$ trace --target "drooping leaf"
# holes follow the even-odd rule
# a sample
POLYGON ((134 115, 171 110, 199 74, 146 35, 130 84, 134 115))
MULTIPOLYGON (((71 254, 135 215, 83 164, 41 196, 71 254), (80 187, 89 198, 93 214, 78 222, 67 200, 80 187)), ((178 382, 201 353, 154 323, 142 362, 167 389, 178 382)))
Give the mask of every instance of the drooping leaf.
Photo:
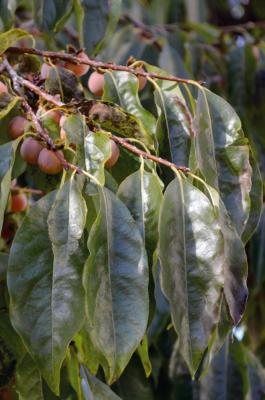
POLYGON ((42 385, 42 381, 40 372, 37 367, 35 363, 29 354, 30 353, 26 353, 20 360, 16 368, 16 376, 15 374, 16 382, 16 391, 18 392, 20 400, 29 400, 27 399, 36 400, 45 400, 42 385))
POLYGON ((165 192, 164 199, 162 203, 159 226, 159 257, 161 261, 161 268, 162 288, 170 303, 171 313, 174 326, 179 336, 181 354, 186 362, 192 375, 196 372, 207 346, 212 331, 218 323, 218 303, 221 297, 221 289, 224 283, 224 267, 223 263, 224 251, 223 237, 216 213, 207 197, 185 179, 179 176, 170 183, 165 192))
POLYGON ((4 253, 0 252, 0 281, 4 280, 6 276, 6 274, 8 263, 9 255, 6 253, 4 253))
POLYGON ((56 26, 60 26, 60 22, 63 22, 72 9, 73 0, 60 1, 60 0, 35 0, 31 3, 33 4, 33 9, 34 19, 36 24, 41 30, 49 33, 54 30, 56 26))
POLYGON ((150 251, 150 256, 151 256, 156 247, 158 239, 158 222, 160 206, 162 199, 162 184, 158 177, 155 173, 151 173, 144 171, 143 164, 138 171, 128 176, 121 184, 118 190, 117 195, 129 209, 136 222, 144 240, 146 248, 150 251))
POLYGON ((28 32, 18 28, 15 28, 0 34, 0 55, 4 53, 7 49, 15 44, 20 40, 26 38, 30 38, 34 45, 34 40, 33 36, 28 33, 28 32))
POLYGON ((86 170, 92 175, 104 186, 105 180, 104 165, 106 161, 110 158, 111 154, 111 149, 110 140, 108 134, 104 132, 99 131, 95 132, 90 131, 87 135, 85 139, 85 158, 86 170))
POLYGON ((70 345, 67 351, 66 356, 66 366, 69 379, 71 385, 75 391, 75 392, 77 396, 78 400, 83 400, 82 394, 81 383, 81 379, 79 370, 80 370, 79 362, 75 349, 70 345))
POLYGON ((17 147, 20 141, 20 138, 0 146, 0 233, 2 229, 4 215, 8 200, 9 195, 12 176, 12 170, 14 163, 15 159, 15 155, 17 147))
POLYGON ((240 236, 245 229, 250 213, 250 203, 251 179, 253 175, 252 169, 250 163, 250 152, 248 142, 244 136, 239 118, 231 106, 225 100, 206 89, 199 89, 197 108, 197 128, 198 132, 196 136, 196 151, 198 166, 205 178, 207 183, 215 188, 220 190, 221 197, 228 211, 230 217, 235 226, 240 236))
POLYGON ((178 165, 188 166, 190 144, 190 140, 194 135, 192 118, 181 92, 175 84, 165 88, 155 85, 155 90, 154 95, 159 117, 157 123, 157 128, 156 133, 160 156, 169 160, 178 165))
POLYGON ((120 16, 121 10, 121 0, 79 0, 76 4, 76 13, 78 21, 78 27, 81 40, 81 44, 89 54, 96 54, 106 45, 114 31, 120 16))
POLYGON ((87 368, 83 366, 82 365, 80 371, 82 379, 82 384, 84 396, 86 400, 121 400, 119 396, 118 396, 105 384, 97 378, 91 374, 87 368))
POLYGON ((250 194, 250 201, 251 205, 249 217, 246 225, 242 234, 242 240, 245 245, 249 240, 255 231, 257 227, 261 214, 262 207, 263 203, 263 184, 262 179, 257 163, 252 154, 250 154, 250 162, 252 169, 252 184, 250 194))
POLYGON ((149 377, 152 371, 152 367, 151 362, 149 357, 148 348, 148 340, 146 334, 138 347, 137 351, 141 361, 147 378, 149 377))
POLYGON ((115 381, 121 374, 144 335, 148 317, 148 272, 147 259, 141 235, 131 215, 125 205, 108 189, 102 188, 100 192, 100 210, 90 233, 88 244, 90 255, 86 263, 83 281, 86 293, 86 308, 88 324, 88 331, 92 342, 96 349, 107 361, 108 369, 105 368, 105 374, 109 383, 115 381))
POLYGON ((78 184, 74 179, 66 182, 58 192, 53 192, 41 199, 31 207, 14 239, 10 253, 8 273, 8 284, 11 301, 11 306, 12 323, 23 339, 26 346, 49 385, 54 392, 58 393, 59 388, 60 368, 69 342, 82 325, 84 316, 83 299, 83 291, 81 286, 81 276, 84 259, 81 236, 84 228, 86 210, 78 184))
POLYGON ((150 136, 154 136, 156 127, 156 121, 154 116, 142 106, 138 94, 138 86, 139 86, 137 77, 132 74, 125 72, 111 71, 113 72, 105 72, 105 79, 103 100, 108 101, 115 103, 119 105, 125 110, 136 117, 141 121, 145 128, 148 132, 150 136))
POLYGON ((228 400, 238 398, 238 399, 247 400, 251 399, 255 400, 262 399, 265 394, 265 371, 258 359, 236 339, 232 341, 229 337, 221 350, 213 359, 208 375, 201 381, 201 388, 200 399, 211 399, 211 398, 228 400))

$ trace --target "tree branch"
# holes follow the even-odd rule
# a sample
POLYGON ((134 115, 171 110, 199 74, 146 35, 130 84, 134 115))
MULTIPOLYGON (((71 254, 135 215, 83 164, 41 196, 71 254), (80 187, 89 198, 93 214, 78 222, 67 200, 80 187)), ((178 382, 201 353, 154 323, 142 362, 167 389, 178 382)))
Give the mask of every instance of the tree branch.
POLYGON ((189 79, 182 78, 171 75, 162 75, 155 73, 150 73, 140 69, 135 69, 128 66, 119 65, 112 63, 107 63, 90 59, 86 61, 84 60, 80 60, 79 58, 68 53, 51 51, 44 51, 32 48, 9 47, 7 52, 11 53, 20 54, 31 54, 47 58, 56 59, 65 61, 77 64, 83 64, 88 65, 96 69, 103 69, 117 71, 123 71, 128 72, 136 76, 144 76, 142 77, 171 81, 179 83, 189 84, 196 85, 205 83, 202 81, 196 81, 189 79))
POLYGON ((179 170, 185 173, 189 172, 191 170, 187 167, 183 166, 179 166, 165 159, 158 157, 139 149, 139 148, 131 144, 126 140, 128 139, 123 138, 110 134, 110 138, 117 143, 127 149, 131 152, 146 159, 150 159, 156 163, 164 165, 170 168, 174 168, 179 170))

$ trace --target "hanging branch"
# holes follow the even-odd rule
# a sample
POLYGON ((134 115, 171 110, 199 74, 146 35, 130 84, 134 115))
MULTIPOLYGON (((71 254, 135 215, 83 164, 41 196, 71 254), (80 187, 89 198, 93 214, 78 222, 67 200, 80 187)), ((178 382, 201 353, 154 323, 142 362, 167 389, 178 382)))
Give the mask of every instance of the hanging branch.
MULTIPOLYGON (((84 172, 77 166, 68 162, 58 150, 56 146, 46 130, 42 126, 39 120, 24 96, 21 92, 21 86, 27 87, 40 96, 58 106, 63 106, 67 104, 60 102, 50 95, 45 92, 32 83, 25 79, 20 77, 10 64, 5 57, 3 61, 0 65, 0 71, 2 66, 7 71, 11 79, 15 91, 19 97, 26 112, 31 118, 36 130, 38 137, 46 143, 48 148, 53 151, 63 166, 65 170, 71 169, 79 173, 84 172)), ((174 168, 186 173, 189 172, 189 168, 184 166, 179 166, 165 159, 153 155, 147 152, 141 150, 135 146, 129 143, 126 139, 108 133, 111 139, 131 152, 146 159, 150 159, 156 163, 164 165, 170 168, 174 168)))
POLYGON ((123 71, 128 72, 134 75, 149 78, 171 81, 179 83, 189 84, 194 85, 194 84, 199 85, 198 84, 202 85, 205 83, 202 81, 196 81, 189 79, 182 78, 171 75, 162 75, 155 73, 147 72, 141 69, 135 69, 128 66, 113 64, 115 63, 107 63, 99 61, 88 59, 90 60, 81 60, 77 57, 71 54, 62 52, 48 51, 44 51, 32 48, 9 47, 6 53, 25 54, 30 54, 47 58, 61 60, 69 62, 76 64, 83 64, 88 65, 96 69, 110 70, 117 71, 123 71))

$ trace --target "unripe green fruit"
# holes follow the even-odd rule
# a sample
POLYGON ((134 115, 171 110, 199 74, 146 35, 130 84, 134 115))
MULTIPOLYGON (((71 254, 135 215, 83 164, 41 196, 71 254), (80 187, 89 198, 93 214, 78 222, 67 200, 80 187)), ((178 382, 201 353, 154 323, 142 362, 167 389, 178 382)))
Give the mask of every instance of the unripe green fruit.
MULTIPOLYGON (((54 175, 60 173, 63 169, 62 165, 60 161, 54 152, 45 148, 41 150, 41 151, 38 158, 38 165, 41 171, 47 174, 54 175)), ((60 153, 63 155, 62 151, 60 153)))
POLYGON ((94 95, 99 96, 101 97, 103 93, 104 83, 104 74, 101 74, 96 71, 94 71, 90 76, 88 82, 88 87, 89 89, 94 95))
POLYGON ((33 165, 37 165, 38 163, 38 158, 40 153, 43 149, 42 145, 39 142, 32 138, 27 138, 23 143, 20 149, 20 153, 23 160, 25 160, 28 164, 33 165))
POLYGON ((116 143, 112 140, 110 141, 111 145, 111 154, 110 158, 106 161, 105 166, 106 168, 110 168, 115 165, 120 155, 120 151, 119 148, 116 143))
MULTIPOLYGON (((85 75, 88 71, 90 67, 88 66, 90 65, 80 64, 76 64, 68 62, 65 62, 64 67, 65 68, 71 71, 77 76, 79 77, 85 75)), ((82 51, 76 57, 81 60, 84 61, 89 61, 89 57, 82 51)))
POLYGON ((10 122, 8 128, 8 132, 11 139, 15 139, 23 135, 25 127, 28 122, 24 117, 20 116, 15 116, 10 122))

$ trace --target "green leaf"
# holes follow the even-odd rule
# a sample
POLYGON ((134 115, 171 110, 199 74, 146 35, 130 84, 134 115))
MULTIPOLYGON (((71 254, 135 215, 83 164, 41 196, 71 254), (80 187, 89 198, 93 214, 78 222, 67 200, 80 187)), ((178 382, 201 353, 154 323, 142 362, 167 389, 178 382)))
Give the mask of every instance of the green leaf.
POLYGON ((204 352, 207 348, 211 333, 218 322, 218 303, 221 297, 221 292, 224 282, 223 260, 224 254, 224 247, 222 234, 217 215, 207 197, 185 179, 182 179, 179 175, 167 187, 161 207, 159 227, 159 256, 161 263, 162 288, 170 303, 172 320, 179 337, 181 353, 189 368, 191 375, 194 376, 202 359, 204 352))
POLYGON ((104 74, 105 79, 103 100, 108 101, 115 103, 119 105, 125 110, 136 117, 143 125, 146 130, 150 136, 155 136, 156 124, 156 119, 150 112, 143 108, 138 95, 138 86, 139 86, 137 77, 132 74, 125 72, 109 71, 104 74))
POLYGON ((17 5, 13 3, 15 2, 11 2, 8 0, 0 0, 0 18, 3 23, 4 29, 5 30, 10 29, 12 25, 14 19, 14 15, 16 6, 17 5))
POLYGON ((69 15, 72 9, 73 4, 73 0, 59 1, 61 0, 32 0, 34 19, 36 24, 40 29, 42 31, 49 33, 54 30, 56 26, 60 26, 60 22, 63 21, 65 22, 65 16, 69 15))
POLYGON ((67 351, 66 356, 66 366, 70 383, 73 388, 74 389, 77 396, 78 400, 83 400, 82 393, 81 382, 81 378, 79 372, 79 362, 75 349, 70 345, 67 351))
POLYGON ((44 396, 42 386, 42 381, 40 372, 37 368, 36 364, 27 352, 20 360, 16 368, 16 372, 15 376, 16 382, 16 390, 19 395, 19 400, 44 400, 44 396))
POLYGON ((151 256, 156 247, 158 239, 158 221, 161 201, 163 196, 162 191, 162 183, 155 173, 151 173, 144 171, 143 164, 138 171, 128 176, 121 184, 118 190, 117 195, 129 209, 133 217, 136 222, 144 240, 146 249, 149 251, 151 256))
POLYGON ((92 175, 104 186, 105 180, 105 176, 104 165, 106 161, 110 158, 111 154, 111 148, 109 136, 106 132, 99 131, 95 132, 89 131, 85 139, 85 158, 86 170, 92 175))
POLYGON ((148 348, 148 340, 146 335, 145 335, 138 348, 137 351, 140 358, 145 371, 145 372, 147 379, 150 375, 152 371, 152 367, 151 362, 149 357, 148 348))
POLYGON ((178 165, 188 166, 190 144, 190 140, 194 135, 192 123, 192 118, 179 88, 171 83, 171 87, 163 89, 159 85, 155 84, 155 93, 154 91, 155 100, 159 117, 157 123, 157 130, 156 132, 160 156, 169 160, 178 165))
POLYGON ((76 3, 76 14, 77 16, 79 33, 82 47, 85 47, 87 53, 96 55, 107 43, 115 30, 121 13, 121 0, 78 0, 76 3))
POLYGON ((261 175, 259 170, 258 165, 252 154, 250 152, 250 162, 252 169, 252 184, 250 194, 250 199, 251 205, 249 217, 246 225, 244 230, 242 234, 242 240, 245 245, 252 236, 256 229, 260 219, 263 202, 263 184, 261 175))
POLYGON ((225 400, 240 399, 244 400, 253 399, 262 399, 265 394, 265 371, 256 357, 235 338, 232 342, 230 338, 227 338, 226 342, 220 352, 216 354, 213 360, 207 376, 201 381, 201 391, 200 398, 203 399, 221 398, 225 400))
POLYGON ((115 394, 109 387, 94 376, 90 373, 88 369, 83 366, 81 366, 80 373, 81 373, 82 381, 82 385, 84 396, 86 400, 121 400, 120 397, 115 394))
POLYGON ((90 255, 85 266, 84 277, 83 281, 86 293, 86 307, 88 323, 88 331, 92 342, 96 349, 106 360, 108 364, 108 371, 105 367, 105 374, 109 383, 115 381, 121 374, 143 337, 145 332, 148 318, 148 270, 147 259, 141 235, 131 215, 125 205, 108 189, 102 188, 100 192, 100 209, 96 220, 90 232, 88 243, 90 255))
POLYGON ((141 121, 137 119, 134 115, 130 114, 114 103, 91 100, 86 100, 76 104, 75 109, 77 106, 81 113, 83 113, 89 116, 89 118, 100 124, 103 129, 109 130, 122 136, 128 137, 135 138, 141 141, 152 149, 154 147, 153 140, 148 131, 144 127, 141 121))
POLYGON ((197 112, 197 121, 196 150, 198 166, 205 178, 207 183, 220 191, 221 197, 228 211, 230 217, 235 226, 240 236, 245 229, 250 213, 250 201, 251 181, 253 173, 250 163, 250 152, 248 142, 244 136, 239 118, 231 106, 225 100, 206 89, 200 89, 198 97, 197 112))
POLYGON ((83 232, 86 215, 86 210, 79 186, 75 180, 71 179, 65 183, 58 192, 53 192, 41 199, 31 207, 15 237, 10 252, 8 274, 7 278, 11 302, 12 323, 23 339, 26 346, 44 377, 53 391, 57 394, 59 389, 60 369, 69 342, 82 325, 84 317, 84 295, 81 285, 81 276, 84 259, 81 236, 83 232))
POLYGON ((0 146, 0 231, 1 233, 3 223, 4 215, 8 200, 9 195, 12 176, 12 170, 14 163, 16 150, 21 138, 17 138, 19 139, 12 141, 0 146))
POLYGON ((32 35, 31 35, 27 32, 21 29, 15 28, 17 29, 12 29, 3 33, 0 34, 0 55, 4 53, 7 49, 15 44, 20 40, 26 38, 30 38, 34 46, 35 42, 35 41, 32 35))
POLYGON ((0 119, 4 118, 17 104, 19 101, 20 100, 19 97, 11 96, 8 94, 4 94, 0 95, 0 119))

